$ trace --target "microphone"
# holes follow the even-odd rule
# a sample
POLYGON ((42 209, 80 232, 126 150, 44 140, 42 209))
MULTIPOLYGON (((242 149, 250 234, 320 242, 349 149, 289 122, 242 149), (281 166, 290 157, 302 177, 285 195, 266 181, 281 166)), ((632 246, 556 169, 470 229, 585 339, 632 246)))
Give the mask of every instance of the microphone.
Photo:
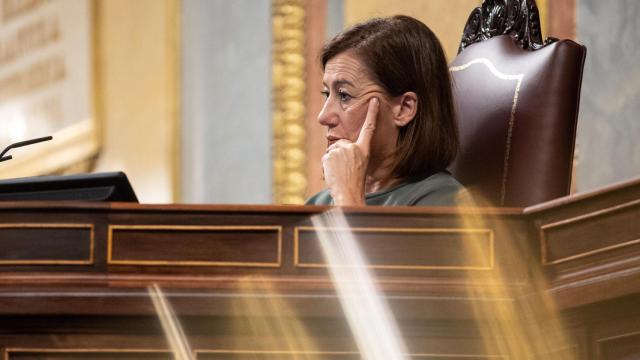
POLYGON ((11 149, 25 146, 41 142, 52 140, 52 136, 45 136, 47 137, 42 137, 29 140, 27 140, 15 143, 8 146, 0 153, 0 162, 6 161, 12 159, 12 155, 3 156, 11 149))

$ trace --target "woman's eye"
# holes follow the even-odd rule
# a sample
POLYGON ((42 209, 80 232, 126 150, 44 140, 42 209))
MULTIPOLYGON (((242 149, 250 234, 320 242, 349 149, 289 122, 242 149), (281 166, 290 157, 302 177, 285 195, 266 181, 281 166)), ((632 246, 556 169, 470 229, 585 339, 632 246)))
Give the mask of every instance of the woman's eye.
POLYGON ((352 99, 352 97, 347 93, 343 91, 339 91, 338 94, 339 98, 341 102, 346 102, 352 99))
POLYGON ((325 90, 323 90, 322 92, 321 90, 321 95, 322 95, 324 100, 326 101, 328 99, 329 95, 329 91, 325 90))

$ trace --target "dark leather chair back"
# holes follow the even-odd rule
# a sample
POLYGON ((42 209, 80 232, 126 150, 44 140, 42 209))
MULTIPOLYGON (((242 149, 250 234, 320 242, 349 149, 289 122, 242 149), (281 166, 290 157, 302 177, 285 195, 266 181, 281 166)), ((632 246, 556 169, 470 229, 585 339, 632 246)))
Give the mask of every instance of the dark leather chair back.
POLYGON ((555 41, 545 44, 529 44, 529 49, 522 49, 522 38, 512 35, 497 36, 465 46, 450 66, 460 134, 461 151, 450 169, 454 176, 472 191, 478 193, 493 205, 519 207, 529 206, 569 194, 582 73, 587 48, 569 40, 555 41))

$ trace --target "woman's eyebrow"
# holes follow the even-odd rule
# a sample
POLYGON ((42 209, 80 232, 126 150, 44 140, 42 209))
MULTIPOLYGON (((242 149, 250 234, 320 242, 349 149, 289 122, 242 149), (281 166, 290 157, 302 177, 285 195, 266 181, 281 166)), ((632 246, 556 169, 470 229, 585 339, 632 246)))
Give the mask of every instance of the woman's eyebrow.
MULTIPOLYGON (((340 79, 333 82, 333 87, 335 88, 339 87, 343 85, 348 85, 352 87, 356 87, 351 81, 344 79, 340 79)), ((329 87, 323 80, 322 84, 324 88, 329 88, 329 87)))
POLYGON ((335 81, 334 86, 338 87, 344 85, 348 85, 352 87, 356 87, 355 86, 351 81, 344 79, 340 79, 335 81))

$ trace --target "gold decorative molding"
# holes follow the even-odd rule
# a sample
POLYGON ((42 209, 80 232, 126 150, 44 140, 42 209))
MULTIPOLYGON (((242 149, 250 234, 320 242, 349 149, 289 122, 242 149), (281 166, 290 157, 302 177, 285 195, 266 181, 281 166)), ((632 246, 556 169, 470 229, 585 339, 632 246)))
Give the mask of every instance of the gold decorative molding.
POLYGON ((278 225, 269 226, 255 225, 242 226, 208 225, 199 226, 194 225, 108 225, 107 252, 107 265, 114 265, 162 266, 191 266, 214 267, 240 267, 279 268, 282 264, 282 245, 283 241, 282 237, 283 227, 278 225), (171 231, 242 231, 246 230, 259 231, 275 231, 277 234, 277 244, 276 246, 277 258, 275 262, 249 262, 227 261, 189 260, 147 260, 125 259, 113 260, 113 242, 114 232, 119 230, 132 231, 156 231, 160 230, 171 231))
POLYGON ((273 104, 272 115, 273 137, 273 201, 277 204, 303 204, 307 185, 305 141, 306 137, 305 122, 305 32, 306 0, 273 0, 272 5, 272 88, 273 104))
POLYGON ((360 228, 356 227, 350 228, 299 226, 294 228, 294 266, 302 268, 327 268, 328 264, 318 263, 304 263, 300 261, 300 232, 335 231, 348 231, 354 233, 378 233, 401 234, 465 234, 486 235, 488 240, 488 266, 476 265, 407 265, 379 264, 367 265, 366 268, 371 269, 402 270, 492 270, 495 266, 495 256, 494 233, 491 229, 465 229, 443 228, 368 228, 360 228))

